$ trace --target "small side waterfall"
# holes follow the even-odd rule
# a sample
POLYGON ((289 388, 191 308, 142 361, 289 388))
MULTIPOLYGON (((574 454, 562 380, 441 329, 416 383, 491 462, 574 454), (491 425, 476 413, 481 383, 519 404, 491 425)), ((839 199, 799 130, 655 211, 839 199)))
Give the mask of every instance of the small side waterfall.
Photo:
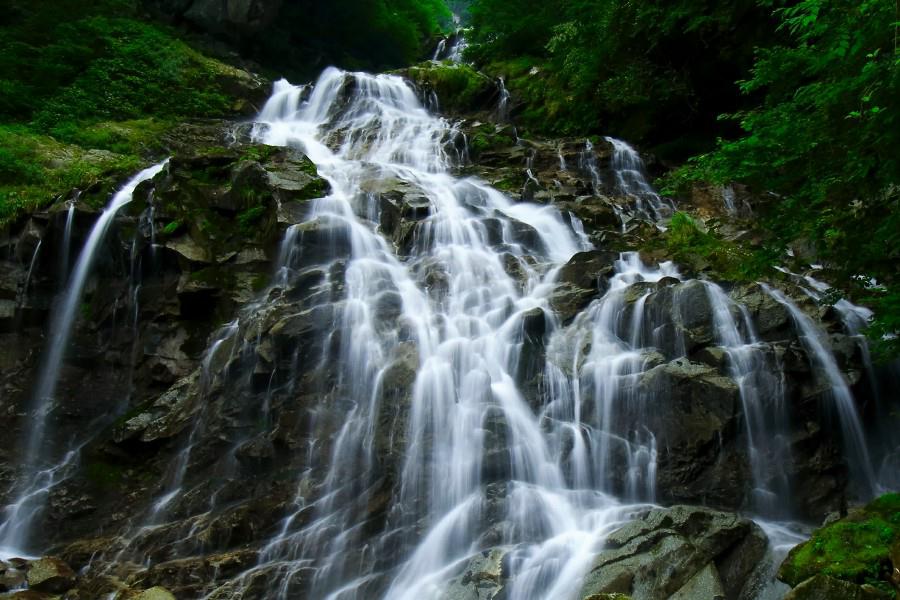
POLYGON ((28 548, 32 522, 41 511, 48 492, 64 475, 77 456, 77 450, 71 450, 61 459, 48 455, 46 433, 56 400, 55 394, 63 359, 67 349, 84 289, 107 232, 117 212, 132 200, 134 191, 139 184, 152 178, 164 168, 167 160, 138 173, 117 191, 96 222, 74 267, 70 282, 55 307, 48 331, 50 337, 45 349, 33 395, 32 415, 27 437, 24 441, 22 476, 16 483, 15 502, 4 509, 4 520, 0 527, 0 548, 23 551, 28 548))
POLYGON ((782 518, 790 516, 789 511, 791 490, 788 470, 791 460, 789 442, 789 416, 784 394, 783 373, 780 365, 771 364, 775 357, 766 357, 764 346, 760 345, 745 307, 737 306, 717 284, 706 282, 707 293, 712 307, 717 341, 727 352, 730 375, 738 385, 742 404, 749 459, 754 486, 750 508, 758 515, 770 518, 782 518))
POLYGON ((671 201, 660 196, 646 179, 644 163, 637 151, 624 141, 610 137, 605 137, 606 141, 611 144, 613 151, 611 162, 611 168, 615 175, 615 192, 629 198, 634 203, 633 210, 638 214, 658 222, 671 215, 674 210, 674 206, 671 201))
POLYGON ((69 265, 71 249, 71 241, 74 218, 75 208, 78 199, 78 195, 69 202, 62 244, 62 254, 60 264, 60 270, 63 275, 60 279, 64 283, 68 278, 69 265))
POLYGON ((789 311, 799 331, 801 341, 814 365, 830 386, 830 395, 839 420, 843 436, 843 444, 850 464, 851 478, 857 480, 862 487, 864 496, 870 497, 875 495, 879 489, 859 415, 852 395, 831 352, 826 347, 821 337, 823 335, 816 327, 810 318, 779 290, 761 284, 766 291, 789 311))
POLYGON ((510 109, 509 105, 511 96, 505 85, 504 77, 499 77, 497 81, 499 96, 498 104, 495 113, 495 118, 500 123, 508 123, 510 116, 510 109))
POLYGON ((433 61, 439 61, 444 54, 446 50, 447 38, 442 38, 438 43, 434 54, 432 58, 433 61))
POLYGON ((33 273, 35 265, 39 257, 43 241, 42 239, 37 242, 31 258, 24 282, 22 286, 21 293, 19 299, 19 305, 24 304, 27 299, 33 273))
POLYGON ((590 139, 585 141, 585 147, 579 155, 579 162, 578 166, 580 170, 587 173, 590 178, 592 190, 595 195, 600 193, 602 189, 602 181, 599 168, 597 162, 597 158, 593 144, 590 139))

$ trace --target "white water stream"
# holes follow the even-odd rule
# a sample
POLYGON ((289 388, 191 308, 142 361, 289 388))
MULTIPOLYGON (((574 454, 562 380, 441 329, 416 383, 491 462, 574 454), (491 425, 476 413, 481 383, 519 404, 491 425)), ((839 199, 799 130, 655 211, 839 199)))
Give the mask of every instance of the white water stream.
MULTIPOLYGON (((57 407, 56 388, 84 289, 109 228, 117 212, 133 199, 133 193, 139 184, 152 178, 164 168, 167 160, 138 173, 117 191, 94 225, 76 263, 65 291, 56 304, 48 331, 50 336, 46 344, 35 387, 27 435, 23 443, 22 475, 16 483, 13 502, 4 508, 3 521, 0 525, 0 547, 11 553, 28 551, 34 519, 42 512, 48 493, 66 475, 79 451, 70 449, 62 458, 49 455, 47 448, 49 441, 46 436, 51 413, 57 407)), ((71 231, 69 215, 66 226, 67 238, 71 231)))

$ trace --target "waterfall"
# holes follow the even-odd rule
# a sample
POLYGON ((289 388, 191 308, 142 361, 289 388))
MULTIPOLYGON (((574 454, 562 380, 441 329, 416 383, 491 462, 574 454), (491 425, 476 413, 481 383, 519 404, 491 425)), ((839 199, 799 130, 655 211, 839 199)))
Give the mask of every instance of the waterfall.
POLYGON ((80 254, 67 287, 56 305, 48 330, 49 337, 38 373, 33 396, 30 424, 24 444, 22 474, 14 485, 15 501, 4 509, 5 520, 0 526, 0 548, 25 550, 28 546, 33 521, 41 512, 48 493, 65 474, 77 455, 77 451, 70 449, 61 460, 47 454, 48 441, 45 436, 56 400, 55 394, 63 359, 73 330, 84 289, 108 230, 117 212, 132 200, 134 191, 139 184, 152 178, 164 168, 167 160, 138 173, 117 191, 97 220, 80 254))
POLYGON ((19 304, 24 305, 28 297, 28 293, 35 265, 38 259, 40 250, 42 245, 43 239, 39 239, 33 252, 22 288, 21 295, 19 299, 19 304))
POLYGON ((505 123, 509 121, 510 113, 509 105, 510 99, 510 94, 505 85, 504 77, 499 77, 497 82, 499 93, 499 98, 497 108, 495 112, 495 116, 498 122, 505 123))
POLYGON ((789 429, 789 417, 784 395, 782 370, 765 356, 765 347, 760 344, 745 308, 737 306, 717 284, 705 282, 712 310, 717 341, 727 354, 730 375, 738 385, 742 406, 751 472, 754 485, 751 500, 751 507, 755 514, 772 518, 789 516, 790 494, 791 493, 787 468, 790 464, 789 429), (740 320, 735 318, 734 312, 740 313, 740 320))
MULTIPOLYGON (((302 150, 330 186, 325 197, 286 201, 307 211, 285 230, 269 284, 212 335, 199 367, 151 403, 179 421, 152 443, 161 477, 141 484, 140 492, 151 499, 122 526, 99 561, 108 576, 127 563, 149 567, 194 556, 212 571, 210 556, 222 550, 237 561, 202 582, 205 598, 451 600, 469 565, 488 555, 501 557, 506 600, 575 600, 607 536, 656 502, 673 502, 672 477, 685 487, 695 483, 688 470, 702 471, 707 483, 724 469, 751 470, 752 490, 741 473, 726 493, 751 494, 744 507, 765 518, 786 518, 791 490, 786 394, 782 366, 761 325, 757 336, 748 311, 715 283, 685 278, 674 263, 594 248, 579 218, 552 205, 513 200, 476 177, 459 177, 461 134, 453 123, 430 113, 410 85, 397 76, 354 73, 328 68, 311 87, 279 80, 250 130, 254 142, 302 150), (270 445, 262 460, 283 461, 256 476, 254 461, 238 467, 244 445, 259 440, 270 445), (709 464, 671 465, 679 444, 702 445, 709 464), (703 393, 714 407, 696 420, 705 431, 678 439, 703 393), (569 284, 580 294, 571 311, 556 303, 569 284), (690 406, 666 413, 669 399, 690 406), (283 331, 295 323, 310 327, 301 333, 283 331)), ((164 169, 163 162, 138 174, 116 194, 91 231, 55 312, 35 394, 25 470, 0 530, 0 554, 22 552, 51 489, 72 472, 80 456, 75 442, 61 459, 44 448, 62 362, 90 271, 116 212, 130 201, 137 185, 164 169)), ((577 163, 595 194, 614 193, 623 227, 631 217, 664 221, 674 207, 652 189, 638 153, 623 141, 607 137, 611 152, 608 172, 588 139, 577 163)), ((764 289, 791 313, 808 355, 832 388, 852 466, 874 490, 874 477, 851 394, 813 321, 776 289, 764 289)), ((141 267, 137 243, 132 247, 130 321, 137 345, 141 267)), ((858 333, 865 309, 840 305, 847 329, 858 333)), ((784 547, 799 541, 789 530, 765 524, 784 547)), ((508 115, 509 95, 501 78, 498 115, 508 115)), ((533 153, 524 165, 528 181, 538 184, 533 153)), ((552 163, 567 169, 562 146, 552 163)))
POLYGON ((434 54, 432 58, 433 61, 439 61, 444 53, 446 49, 447 39, 443 37, 439 42, 437 46, 434 54))
POLYGON ((585 147, 579 155, 579 169, 587 173, 591 181, 591 188, 594 195, 600 194, 602 189, 602 181, 597 161, 596 153, 592 141, 589 139, 585 141, 585 147))
MULTIPOLYGON (((325 70, 306 101, 300 89, 281 81, 261 113, 253 134, 265 144, 301 146, 331 185, 331 195, 313 202, 305 223, 288 229, 275 282, 288 281, 304 259, 296 246, 310 226, 326 225, 335 248, 346 247, 349 254, 343 282, 345 296, 333 321, 340 346, 340 388, 331 391, 346 399, 347 411, 332 445, 323 491, 311 506, 298 487, 297 509, 263 548, 259 563, 229 586, 251 585, 259 573, 278 573, 270 588, 271 597, 288 597, 292 578, 314 566, 311 597, 343 599, 362 597, 372 578, 379 575, 374 557, 367 553, 348 561, 363 544, 359 520, 376 482, 372 480, 376 424, 387 390, 382 387, 387 374, 410 347, 416 364, 394 506, 388 529, 370 544, 398 554, 399 563, 391 572, 385 599, 436 597, 460 564, 482 549, 486 512, 504 513, 504 544, 525 543, 516 554, 517 583, 511 598, 571 597, 594 552, 596 537, 624 520, 628 510, 610 495, 576 485, 587 482, 588 463, 577 464, 578 482, 570 479, 557 451, 557 435, 548 436, 540 426, 545 415, 532 409, 519 386, 528 323, 540 322, 549 333, 560 328, 547 302, 559 267, 577 252, 587 249, 584 232, 552 207, 515 202, 476 179, 457 179, 448 174, 453 166, 445 144, 456 135, 448 121, 429 115, 400 77, 325 70), (428 201, 428 216, 421 222, 409 257, 404 257, 378 232, 382 216, 362 190, 374 174, 380 178, 396 178, 422 191, 428 201), (398 308, 397 328, 378 320, 379 305, 389 298, 398 308), (430 294, 425 281, 439 271, 448 285, 440 298, 430 294), (491 481, 510 481, 508 493, 498 501, 485 495, 491 481), (524 280, 516 281, 505 266, 505 255, 517 264, 524 280)), ((634 497, 652 498, 652 440, 629 440, 635 464, 634 497)))
POLYGON ((62 274, 61 281, 64 282, 68 279, 69 264, 71 248, 71 239, 74 219, 75 207, 77 201, 78 195, 68 204, 67 215, 62 246, 62 253, 60 270, 62 274))
POLYGON ((644 163, 637 151, 624 141, 610 137, 605 137, 606 141, 612 146, 611 168, 615 175, 615 192, 629 199, 634 203, 633 210, 640 216, 657 221, 669 216, 674 210, 674 206, 670 200, 661 197, 646 179, 644 163))
POLYGON ((879 492, 861 421, 853 397, 832 353, 828 349, 822 339, 823 333, 818 330, 812 320, 791 301, 784 293, 765 284, 760 284, 773 298, 787 309, 799 331, 799 337, 814 366, 825 379, 830 387, 829 395, 836 410, 843 436, 843 443, 850 467, 851 477, 861 485, 864 497, 870 497, 879 492))
POLYGON ((456 30, 456 38, 451 47, 447 55, 447 59, 455 63, 464 63, 464 54, 469 45, 466 36, 466 29, 461 28, 456 30))

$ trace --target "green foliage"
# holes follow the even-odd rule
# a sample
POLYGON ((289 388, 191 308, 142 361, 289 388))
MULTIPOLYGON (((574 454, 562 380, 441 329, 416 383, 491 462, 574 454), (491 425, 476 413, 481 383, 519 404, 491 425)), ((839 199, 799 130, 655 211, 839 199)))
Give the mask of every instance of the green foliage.
POLYGON ((105 489, 113 489, 119 486, 125 478, 125 470, 122 466, 101 460, 94 460, 85 464, 84 471, 86 476, 91 483, 100 488, 105 489))
MULTIPOLYGON (((783 245, 801 238, 816 246, 820 260, 828 262, 851 297, 871 302, 878 310, 873 331, 875 339, 900 333, 900 282, 896 265, 900 259, 900 154, 900 121, 895 100, 900 97, 900 56, 896 46, 897 26, 896 4, 888 0, 871 0, 864 2, 807 0, 776 10, 781 30, 791 37, 784 43, 760 49, 749 78, 739 84, 745 95, 761 99, 756 107, 727 116, 740 124, 743 135, 720 142, 716 150, 698 158, 675 177, 680 180, 742 181, 761 191, 776 192, 778 198, 764 216, 766 226, 783 245), (878 287, 867 284, 874 277, 878 287)), ((896 353, 900 348, 895 338, 886 340, 882 347, 896 353)))
POLYGON ((697 270, 712 270, 720 278, 733 281, 745 281, 757 278, 767 269, 769 262, 762 250, 751 251, 735 243, 723 239, 717 234, 715 222, 711 221, 704 228, 684 212, 675 212, 665 234, 665 243, 669 254, 681 263, 688 265, 697 270))
POLYGON ((72 188, 94 188, 97 193, 84 199, 104 203, 106 191, 120 179, 162 154, 160 138, 178 119, 226 115, 231 104, 222 87, 228 67, 202 56, 177 38, 175 31, 138 19, 137 0, 45 0, 33 2, 15 0, 4 15, 4 27, 0 29, 0 121, 10 124, 0 127, 0 226, 24 212, 44 206, 72 188))
POLYGON ((169 236, 173 235, 179 231, 182 228, 183 224, 180 220, 174 220, 165 225, 162 231, 163 234, 169 236))
POLYGON ((474 0, 471 9, 474 31, 470 57, 509 77, 511 90, 537 114, 524 116, 523 122, 541 131, 556 133, 611 133, 634 140, 657 143, 688 136, 698 140, 682 147, 710 146, 711 133, 720 134, 729 130, 715 119, 720 112, 738 108, 743 101, 732 82, 743 74, 753 61, 753 47, 777 35, 766 27, 768 13, 751 0, 723 4, 699 0, 624 2, 620 0, 552 0, 509 3, 503 0, 474 0), (537 72, 511 73, 524 55, 537 72))
POLYGON ((39 3, 20 4, 11 24, 0 33, 0 116, 17 121, 33 120, 40 129, 65 139, 78 129, 75 124, 108 120, 140 119, 152 115, 159 117, 214 116, 227 113, 229 100, 216 85, 217 72, 212 62, 195 52, 165 28, 135 19, 134 3, 126 0, 92 3, 69 0, 45 0, 39 3))
POLYGON ((824 527, 814 533, 810 540, 793 549, 784 562, 778 576, 793 586, 818 573, 860 584, 868 584, 891 592, 890 577, 892 568, 890 557, 891 546, 900 540, 900 494, 887 494, 874 501, 862 511, 824 527))
POLYGON ((31 211, 49 204, 62 193, 74 188, 83 190, 104 182, 112 184, 114 179, 122 174, 136 171, 144 162, 136 156, 85 150, 79 147, 62 144, 52 138, 35 133, 25 126, 0 126, 0 226, 23 212, 31 211))
POLYGON ((495 91, 495 83, 468 65, 462 64, 452 64, 448 62, 440 64, 428 63, 408 68, 404 74, 421 86, 434 90, 439 98, 442 108, 453 111, 464 111, 472 109, 477 99, 495 91))
POLYGON ((240 230, 246 234, 251 234, 254 226, 266 212, 267 208, 264 206, 255 206, 245 210, 238 214, 237 219, 240 230))
POLYGON ((259 35, 248 49, 254 56, 282 74, 298 77, 313 77, 323 68, 332 64, 351 69, 380 70, 405 66, 421 59, 426 42, 450 27, 450 12, 443 0, 332 0, 326 3, 319 0, 296 0, 285 3, 274 26, 259 35))

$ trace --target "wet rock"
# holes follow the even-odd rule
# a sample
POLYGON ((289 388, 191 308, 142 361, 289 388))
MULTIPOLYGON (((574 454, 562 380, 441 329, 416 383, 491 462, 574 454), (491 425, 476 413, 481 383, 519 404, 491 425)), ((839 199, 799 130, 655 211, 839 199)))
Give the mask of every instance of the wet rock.
POLYGON ((330 185, 319 176, 316 166, 306 155, 296 148, 290 148, 267 150, 273 147, 265 147, 270 155, 262 164, 265 175, 265 183, 267 188, 271 190, 281 204, 293 202, 305 202, 312 199, 326 196, 330 191, 330 185))
POLYGON ((0 594, 0 600, 59 600, 60 596, 59 595, 31 590, 23 590, 4 594, 0 594))
POLYGON ((619 258, 619 253, 599 250, 576 253, 560 270, 558 277, 558 281, 572 284, 579 288, 593 290, 602 294, 607 288, 607 280, 615 273, 615 263, 619 258))
POLYGON ((116 597, 116 600, 176 600, 175 596, 164 587, 156 586, 142 591, 134 591, 128 590, 120 592, 116 597))
POLYGON ((668 600, 726 600, 725 593, 720 580, 718 572, 714 564, 709 563, 702 570, 698 572, 682 587, 674 594, 668 600))
POLYGON ((487 600, 500 599, 499 595, 508 576, 503 569, 504 558, 509 548, 493 548, 479 553, 469 560, 462 573, 451 581, 440 600, 487 600))
POLYGON ((861 586, 824 575, 817 575, 799 584, 785 596, 784 600, 892 600, 893 594, 876 590, 866 590, 861 586))
POLYGON ((27 574, 27 582, 30 590, 52 593, 62 593, 74 587, 76 580, 76 574, 65 562, 58 558, 52 557, 45 557, 29 563, 27 574))
POLYGON ((26 574, 24 569, 19 569, 10 564, 0 561, 0 592, 7 591, 23 587, 26 581, 26 574))
POLYGON ((849 595, 863 592, 851 590, 845 583, 858 585, 868 583, 881 585, 884 589, 890 589, 894 566, 892 557, 896 557, 894 544, 900 544, 900 530, 891 526, 900 514, 900 494, 890 493, 877 498, 860 510, 852 511, 844 518, 829 524, 814 532, 809 540, 794 547, 786 557, 778 572, 778 579, 796 587, 796 598, 810 598, 815 597, 810 590, 820 590, 821 598, 839 597, 832 590, 846 590, 849 595), (837 583, 824 579, 802 585, 825 574, 841 581, 837 583))
POLYGON ((646 413, 642 414, 648 428, 656 433, 659 450, 657 484, 662 495, 674 501, 706 503, 731 508, 739 507, 746 481, 746 467, 742 462, 740 449, 735 446, 738 422, 739 396, 736 384, 710 367, 682 358, 646 371, 640 378, 639 388, 649 404, 646 413))
POLYGON ((128 418, 115 427, 113 433, 113 441, 119 443, 134 439, 147 443, 177 435, 186 427, 197 406, 199 394, 198 385, 200 373, 196 371, 189 376, 177 382, 148 407, 137 414, 128 418))
POLYGON ((466 64, 434 63, 423 63, 397 72, 402 76, 411 81, 425 97, 436 93, 441 108, 456 113, 471 113, 490 109, 495 103, 495 98, 499 98, 498 88, 491 79, 466 64))
MULTIPOLYGON (((625 594, 649 600, 663 600, 670 597, 711 600, 724 596, 724 587, 739 587, 749 573, 747 569, 729 571, 725 580, 715 563, 727 555, 758 528, 755 524, 736 515, 697 507, 676 506, 671 508, 650 510, 608 536, 605 547, 597 556, 585 579, 579 596, 587 598, 594 594, 625 594)), ((754 549, 754 556, 748 556, 745 564, 751 569, 764 556, 765 546, 754 549)))
POLYGON ((352 243, 347 225, 328 215, 323 215, 297 226, 298 242, 302 248, 299 266, 310 266, 317 265, 348 257, 352 249, 352 243))
POLYGON ((791 336, 793 326, 791 317, 787 309, 768 294, 757 284, 752 284, 734 289, 730 295, 734 300, 746 307, 753 321, 755 329, 760 338, 767 341, 773 341, 785 339, 791 336))

